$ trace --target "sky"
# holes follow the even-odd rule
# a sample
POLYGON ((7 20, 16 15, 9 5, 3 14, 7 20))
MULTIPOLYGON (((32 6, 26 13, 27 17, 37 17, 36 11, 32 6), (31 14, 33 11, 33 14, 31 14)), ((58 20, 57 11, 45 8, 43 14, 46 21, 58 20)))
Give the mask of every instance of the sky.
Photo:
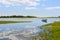
POLYGON ((0 14, 1 16, 6 15, 27 15, 40 16, 60 16, 60 0, 0 0, 0 14))

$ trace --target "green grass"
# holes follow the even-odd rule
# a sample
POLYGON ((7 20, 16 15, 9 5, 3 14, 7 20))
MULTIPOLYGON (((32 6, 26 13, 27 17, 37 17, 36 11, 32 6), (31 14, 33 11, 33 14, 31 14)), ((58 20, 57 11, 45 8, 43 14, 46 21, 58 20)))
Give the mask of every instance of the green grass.
POLYGON ((21 23, 32 22, 30 21, 0 21, 0 24, 4 24, 15 23, 21 23))
MULTIPOLYGON (((48 34, 52 33, 51 34, 50 38, 51 36, 53 40, 60 40, 60 22, 55 22, 53 23, 52 23, 44 25, 43 26, 42 28, 47 29, 49 29, 47 30, 51 32, 48 34)), ((49 35, 48 36, 49 38, 49 35)), ((49 39, 48 38, 48 40, 49 40, 49 39)))
POLYGON ((51 23, 43 25, 40 27, 42 30, 39 34, 37 38, 36 37, 32 39, 35 40, 39 40, 37 39, 42 40, 60 40, 60 22, 53 22, 55 23, 51 23))

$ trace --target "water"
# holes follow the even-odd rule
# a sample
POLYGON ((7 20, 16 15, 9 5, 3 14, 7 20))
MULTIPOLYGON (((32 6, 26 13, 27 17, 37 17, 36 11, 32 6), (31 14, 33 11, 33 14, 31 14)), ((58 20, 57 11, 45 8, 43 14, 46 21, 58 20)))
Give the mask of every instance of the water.
POLYGON ((21 38, 20 39, 25 40, 26 38, 26 40, 30 39, 31 40, 31 37, 37 35, 38 35, 38 34, 41 30, 41 29, 37 27, 40 26, 44 24, 51 23, 56 21, 60 21, 60 18, 47 18, 47 23, 40 21, 44 18, 0 18, 0 22, 2 19, 2 21, 6 20, 4 21, 13 21, 11 20, 16 21, 33 21, 31 22, 30 22, 26 23, 28 22, 23 23, 19 23, 9 24, 0 24, 0 38, 4 38, 5 37, 13 39, 14 40, 13 38, 16 37, 15 38, 15 39, 19 39, 19 38, 17 35, 21 35, 19 36, 23 38, 21 38), (12 37, 12 38, 11 38, 11 37, 12 37))
POLYGON ((4 39, 0 39, 1 40, 11 40, 8 38, 2 38, 4 39))

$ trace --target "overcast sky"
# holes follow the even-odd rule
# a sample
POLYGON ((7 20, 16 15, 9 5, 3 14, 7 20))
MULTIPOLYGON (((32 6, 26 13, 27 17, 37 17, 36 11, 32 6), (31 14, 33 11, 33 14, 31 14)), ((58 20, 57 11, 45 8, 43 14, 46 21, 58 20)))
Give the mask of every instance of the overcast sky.
POLYGON ((60 16, 60 0, 0 0, 0 15, 30 15, 43 16, 60 16))

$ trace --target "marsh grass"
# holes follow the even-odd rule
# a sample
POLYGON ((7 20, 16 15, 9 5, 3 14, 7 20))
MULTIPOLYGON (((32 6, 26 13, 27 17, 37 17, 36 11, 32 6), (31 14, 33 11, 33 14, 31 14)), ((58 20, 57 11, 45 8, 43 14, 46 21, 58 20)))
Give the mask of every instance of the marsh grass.
POLYGON ((42 30, 39 34, 37 39, 35 36, 34 40, 60 40, 60 22, 53 22, 55 23, 51 23, 43 25, 40 27, 42 30))
POLYGON ((52 40, 60 40, 60 22, 54 22, 55 23, 45 24, 45 25, 43 25, 43 27, 44 29, 49 31, 48 35, 47 36, 50 37, 48 40, 51 40, 52 39, 52 40), (52 38, 50 39, 50 38, 52 38))
POLYGON ((30 21, 0 21, 0 24, 8 24, 11 23, 9 24, 14 23, 23 23, 32 22, 30 21))

